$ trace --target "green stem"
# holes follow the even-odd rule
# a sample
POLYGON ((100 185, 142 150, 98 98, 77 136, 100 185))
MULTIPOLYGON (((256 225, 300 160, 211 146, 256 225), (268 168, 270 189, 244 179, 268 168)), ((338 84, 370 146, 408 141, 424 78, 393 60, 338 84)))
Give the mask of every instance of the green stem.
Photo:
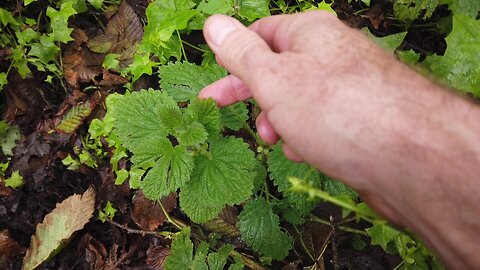
POLYGON ((183 43, 188 46, 199 51, 204 53, 208 53, 210 51, 201 48, 185 41, 183 39, 182 41, 183 43))
POLYGON ((188 63, 188 60, 185 50, 183 43, 183 39, 182 41, 180 34, 178 30, 176 30, 177 35, 179 39, 181 49, 183 56, 186 62, 187 61, 188 63))
POLYGON ((168 221, 180 230, 181 230, 185 227, 187 226, 185 224, 181 224, 181 225, 177 223, 177 222, 173 220, 165 209, 162 203, 160 201, 158 202, 160 206, 161 207, 164 214, 168 221))
MULTIPOLYGON (((365 231, 352 228, 345 226, 339 226, 336 224, 334 224, 335 227, 346 232, 354 233, 356 234, 368 236, 368 235, 365 231)), ((313 215, 310 215, 310 220, 314 222, 320 223, 328 226, 332 226, 332 224, 328 221, 322 219, 313 215)))

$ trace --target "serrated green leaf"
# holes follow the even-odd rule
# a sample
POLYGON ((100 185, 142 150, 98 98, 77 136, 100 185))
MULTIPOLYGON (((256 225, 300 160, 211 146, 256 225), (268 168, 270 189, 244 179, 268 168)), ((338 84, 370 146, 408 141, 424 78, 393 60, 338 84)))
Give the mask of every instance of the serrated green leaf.
POLYGON ((350 197, 354 200, 358 199, 358 194, 353 190, 345 185, 341 182, 327 177, 324 177, 322 183, 322 189, 330 194, 334 196, 341 195, 345 195, 350 197))
POLYGON ((239 6, 238 10, 238 14, 249 21, 253 21, 256 19, 270 16, 269 3, 269 1, 263 0, 239 0, 238 2, 239 6))
POLYGON ((268 160, 268 171, 270 172, 270 176, 274 183, 282 193, 288 201, 302 216, 307 214, 314 208, 318 201, 318 199, 313 200, 305 194, 300 194, 289 191, 291 184, 288 179, 288 178, 292 176, 307 180, 316 187, 320 188, 322 183, 322 178, 319 172, 315 169, 304 163, 296 163, 287 159, 283 153, 280 142, 273 149, 270 153, 268 160))
POLYGON ((40 37, 40 42, 35 42, 37 43, 30 44, 31 48, 28 54, 29 56, 33 56, 38 57, 43 64, 46 64, 52 61, 55 61, 56 55, 60 50, 55 44, 53 38, 49 36, 44 35, 40 37))
POLYGON ((268 256, 276 260, 280 260, 286 257, 289 251, 292 247, 292 241, 291 237, 281 230, 279 223, 279 218, 272 210, 266 201, 262 198, 258 198, 250 201, 245 205, 243 210, 239 216, 239 221, 237 225, 241 233, 242 239, 255 251, 263 255, 268 256))
POLYGON ((466 15, 460 14, 453 15, 453 29, 446 39, 447 44, 447 48, 444 56, 431 56, 427 57, 426 62, 427 67, 432 71, 437 78, 446 82, 453 87, 466 93, 471 93, 476 97, 480 97, 480 70, 480 56, 479 52, 480 44, 480 21, 474 19, 466 15))
POLYGON ((74 39, 69 35, 73 32, 73 28, 68 28, 68 21, 71 16, 78 13, 77 12, 74 7, 72 2, 64 2, 58 11, 51 7, 47 7, 46 15, 51 19, 50 26, 52 29, 51 35, 54 41, 59 41, 65 43, 74 39))
POLYGON ((148 23, 144 29, 144 34, 143 45, 146 50, 156 55, 160 58, 168 59, 171 52, 171 45, 170 41, 173 37, 172 34, 177 30, 182 30, 187 28, 188 22, 195 16, 200 15, 199 11, 193 9, 195 2, 188 0, 158 0, 150 3, 146 11, 146 15, 148 23), (165 48, 170 53, 164 53, 165 48))
POLYGON ((230 129, 237 131, 243 127, 248 119, 248 110, 245 103, 241 102, 225 107, 221 108, 220 113, 221 111, 221 121, 222 125, 230 129))
POLYGON ((181 63, 177 62, 178 63, 170 63, 167 65, 160 67, 159 72, 161 80, 160 81, 160 85, 163 91, 167 92, 175 101, 186 101, 195 99, 202 88, 226 76, 227 74, 226 70, 217 65, 205 66, 201 66, 185 62, 181 63))
POLYGON ((180 204, 182 208, 193 221, 202 223, 217 217, 225 205, 232 205, 240 203, 246 200, 252 194, 253 182, 255 175, 255 167, 256 161, 253 152, 247 148, 249 146, 240 139, 229 137, 227 138, 219 138, 210 141, 210 147, 209 156, 203 155, 195 157, 195 167, 188 185, 183 188, 180 194, 180 204))
POLYGON ((9 24, 17 26, 21 24, 17 22, 13 16, 12 13, 7 10, 0 8, 0 22, 4 25, 2 26, 6 26, 9 24))
POLYGON ((176 134, 176 136, 180 145, 189 146, 193 146, 201 144, 206 142, 208 135, 208 134, 203 125, 197 122, 194 122, 182 127, 176 134))
POLYGON ((200 100, 196 99, 193 100, 185 111, 185 117, 187 122, 197 122, 203 125, 210 139, 217 136, 221 129, 221 116, 220 111, 213 99, 200 100))
POLYGON ((454 14, 464 14, 469 16, 475 19, 477 16, 480 10, 480 1, 476 0, 451 0, 451 4, 450 7, 454 14))
POLYGON ((208 255, 208 262, 209 270, 223 270, 225 265, 227 261, 227 259, 231 251, 233 250, 233 246, 229 245, 224 245, 217 251, 219 252, 212 253, 208 255))
POLYGON ((143 90, 139 92, 134 92, 129 95, 121 95, 117 94, 109 95, 106 100, 107 108, 107 117, 111 118, 118 136, 126 148, 135 153, 139 149, 154 145, 159 138, 164 138, 168 135, 168 131, 162 121, 160 121, 161 117, 162 108, 176 106, 176 103, 167 95, 159 91, 151 90, 143 90))
POLYGON ((19 171, 14 171, 9 178, 5 179, 5 186, 8 187, 15 189, 22 187, 24 184, 24 180, 19 171))
POLYGON ((198 5, 197 10, 209 15, 216 14, 221 14, 232 15, 234 12, 234 4, 235 4, 234 0, 204 0, 198 5))
POLYGON ((104 59, 103 64, 102 62, 102 67, 107 70, 118 70, 120 67, 120 61, 118 60, 120 56, 119 54, 107 54, 104 59))
MULTIPOLYGON (((161 152, 157 153, 156 157, 158 159, 151 170, 147 174, 141 183, 141 187, 146 197, 153 200, 158 200, 184 186, 190 179, 194 164, 193 157, 184 147, 178 146, 172 147, 171 144, 168 146, 161 146, 161 152)), ((137 157, 140 154, 136 154, 137 157)))
POLYGON ((439 4, 439 0, 396 0, 394 3, 394 11, 395 15, 398 19, 403 20, 411 21, 416 19, 424 12, 423 18, 425 19, 430 17, 433 13, 436 8, 439 4))
POLYGON ((26 29, 22 31, 18 31, 15 33, 17 37, 18 43, 21 45, 25 45, 29 43, 33 40, 38 39, 40 36, 40 34, 32 29, 33 28, 26 28, 26 29))
POLYGON ((149 54, 140 55, 136 54, 133 58, 133 62, 130 64, 126 70, 126 71, 130 73, 134 76, 133 77, 132 81, 134 82, 138 80, 141 76, 145 74, 148 75, 152 75, 153 69, 153 67, 157 66, 158 64, 151 60, 149 54))
POLYGON ((211 253, 208 257, 209 267, 207 265, 207 255, 209 247, 206 242, 201 242, 195 251, 195 255, 193 257, 193 244, 190 239, 190 228, 186 227, 179 233, 173 241, 171 247, 171 252, 165 261, 164 266, 165 270, 207 270, 224 269, 222 268, 216 268, 222 263, 222 258, 224 265, 226 262, 226 257, 232 249, 231 246, 224 246, 220 248, 219 252, 215 253, 211 253))

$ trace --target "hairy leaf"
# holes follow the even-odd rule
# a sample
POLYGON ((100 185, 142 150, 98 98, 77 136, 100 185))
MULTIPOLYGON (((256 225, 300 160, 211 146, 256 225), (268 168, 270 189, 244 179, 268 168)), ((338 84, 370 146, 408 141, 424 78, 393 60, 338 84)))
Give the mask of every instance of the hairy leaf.
POLYGON ((23 262, 23 269, 28 270, 35 269, 43 262, 49 258, 52 254, 55 251, 71 237, 73 233, 83 228, 85 224, 89 221, 93 214, 95 202, 95 192, 91 187, 82 195, 73 195, 62 202, 57 204, 55 209, 50 213, 46 215, 42 223, 37 225, 35 234, 31 239, 30 247, 25 256, 23 262))
POLYGON ((196 99, 191 102, 189 106, 185 112, 186 121, 191 122, 197 122, 203 125, 210 138, 215 137, 219 133, 221 129, 221 125, 220 120, 221 116, 220 111, 213 99, 201 100, 196 99))
POLYGON ((227 71, 218 65, 204 66, 200 66, 186 62, 181 63, 177 62, 178 63, 170 63, 167 65, 160 67, 159 72, 161 78, 160 83, 161 88, 171 96, 176 101, 186 101, 195 99, 198 95, 199 91, 204 87, 227 75, 227 71))
POLYGON ((204 0, 198 5, 197 10, 209 15, 216 14, 221 14, 232 15, 234 12, 234 7, 235 1, 233 0, 204 0))
POLYGON ((396 0, 394 3, 394 12, 396 17, 401 20, 416 20, 419 16, 423 14, 423 18, 429 18, 433 13, 436 8, 439 4, 439 0, 396 0))
POLYGON ((256 19, 270 16, 269 5, 269 1, 265 0, 241 0, 240 3, 238 10, 238 14, 242 17, 250 21, 254 21, 256 19))
POLYGON ((245 125, 247 120, 248 120, 248 110, 245 103, 240 102, 226 107, 221 108, 220 113, 221 111, 221 121, 222 125, 228 128, 236 131, 240 129, 245 125))
POLYGON ((452 32, 446 37, 447 45, 447 49, 443 57, 437 56, 431 56, 427 58, 426 64, 438 78, 445 81, 453 87, 464 92, 473 94, 476 97, 480 97, 480 71, 480 56, 478 48, 480 48, 480 21, 474 19, 466 15, 460 14, 453 15, 453 27, 452 32))
POLYGON ((291 187, 288 177, 294 176, 308 181, 316 187, 320 188, 322 183, 322 178, 319 172, 315 169, 303 163, 296 163, 287 159, 284 155, 279 142, 273 149, 269 156, 268 163, 268 169, 271 178, 278 189, 285 196, 288 201, 302 216, 308 214, 315 206, 319 199, 314 200, 310 199, 307 194, 300 194, 289 191, 291 187))
POLYGON ((279 218, 272 210, 266 201, 262 198, 258 198, 250 201, 245 205, 243 210, 239 216, 239 221, 237 225, 241 233, 242 239, 257 252, 263 255, 268 256, 276 260, 280 260, 286 257, 289 251, 292 247, 292 238, 280 229, 279 222, 279 218))
POLYGON ((225 205, 231 205, 240 203, 246 200, 252 194, 253 182, 255 175, 255 168, 256 162, 254 154, 242 140, 231 137, 211 140, 210 145, 210 150, 208 155, 200 155, 195 158, 195 167, 189 184, 184 187, 180 194, 180 204, 182 208, 193 221, 201 223, 216 218, 225 205))

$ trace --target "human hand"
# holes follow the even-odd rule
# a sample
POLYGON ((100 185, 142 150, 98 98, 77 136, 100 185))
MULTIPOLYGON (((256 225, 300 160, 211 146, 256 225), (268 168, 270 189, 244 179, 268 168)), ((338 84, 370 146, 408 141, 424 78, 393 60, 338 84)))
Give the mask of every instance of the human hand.
POLYGON ((280 137, 284 142, 284 153, 293 160, 304 160, 332 177, 339 179, 356 190, 369 205, 394 223, 408 227, 420 235, 451 269, 472 269, 480 264, 477 254, 480 248, 476 240, 479 236, 480 186, 477 179, 480 174, 479 107, 421 76, 379 48, 358 31, 349 28, 332 15, 324 12, 311 12, 302 14, 275 16, 261 19, 247 29, 239 22, 226 16, 214 15, 207 20, 204 30, 206 40, 216 55, 218 63, 226 68, 231 74, 202 90, 199 96, 203 98, 213 97, 221 107, 253 97, 263 110, 257 119, 257 131, 266 143, 275 143, 280 137))

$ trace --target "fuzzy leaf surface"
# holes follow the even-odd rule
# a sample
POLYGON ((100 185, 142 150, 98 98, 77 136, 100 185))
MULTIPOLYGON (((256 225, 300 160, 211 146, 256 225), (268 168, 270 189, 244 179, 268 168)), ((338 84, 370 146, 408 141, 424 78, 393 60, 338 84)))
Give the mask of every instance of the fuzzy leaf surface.
POLYGON ((473 94, 476 97, 480 97, 480 64, 479 66, 480 58, 479 50, 480 46, 480 21, 474 19, 464 14, 457 14, 453 16, 453 29, 446 39, 447 43, 447 48, 444 56, 431 56, 427 58, 427 64, 434 74, 439 78, 444 80, 453 87, 464 92, 473 94))
POLYGON ((248 110, 245 103, 240 102, 226 107, 221 108, 221 121, 222 125, 230 129, 237 131, 243 127, 248 119, 248 110))
POLYGON ((296 193, 289 191, 291 184, 288 179, 288 177, 294 176, 308 181, 317 188, 321 188, 322 180, 320 173, 305 163, 296 163, 286 158, 281 148, 281 144, 277 144, 273 149, 269 156, 268 163, 268 171, 270 172, 270 176, 274 183, 286 198, 287 201, 302 215, 308 214, 315 206, 318 200, 313 200, 308 197, 308 195, 296 193))
POLYGON ((218 216, 218 215, 225 205, 231 205, 240 203, 246 200, 252 194, 253 182, 255 175, 256 160, 252 151, 248 149, 248 145, 240 139, 230 137, 211 140, 209 154, 195 157, 195 167, 188 185, 183 188, 180 194, 180 204, 182 208, 193 221, 200 223, 208 221, 218 216))
POLYGON ((159 72, 161 78, 160 83, 161 88, 165 91, 176 101, 186 101, 195 99, 201 89, 217 80, 226 76, 227 74, 226 70, 217 65, 201 66, 186 62, 180 63, 178 62, 173 64, 171 63, 165 66, 160 67, 159 72))
POLYGON ((279 218, 272 210, 266 201, 262 198, 258 198, 248 202, 239 216, 239 221, 237 225, 241 233, 242 239, 257 252, 263 255, 271 257, 276 260, 280 260, 286 257, 289 251, 292 247, 292 241, 291 237, 281 230, 279 223, 279 218))

